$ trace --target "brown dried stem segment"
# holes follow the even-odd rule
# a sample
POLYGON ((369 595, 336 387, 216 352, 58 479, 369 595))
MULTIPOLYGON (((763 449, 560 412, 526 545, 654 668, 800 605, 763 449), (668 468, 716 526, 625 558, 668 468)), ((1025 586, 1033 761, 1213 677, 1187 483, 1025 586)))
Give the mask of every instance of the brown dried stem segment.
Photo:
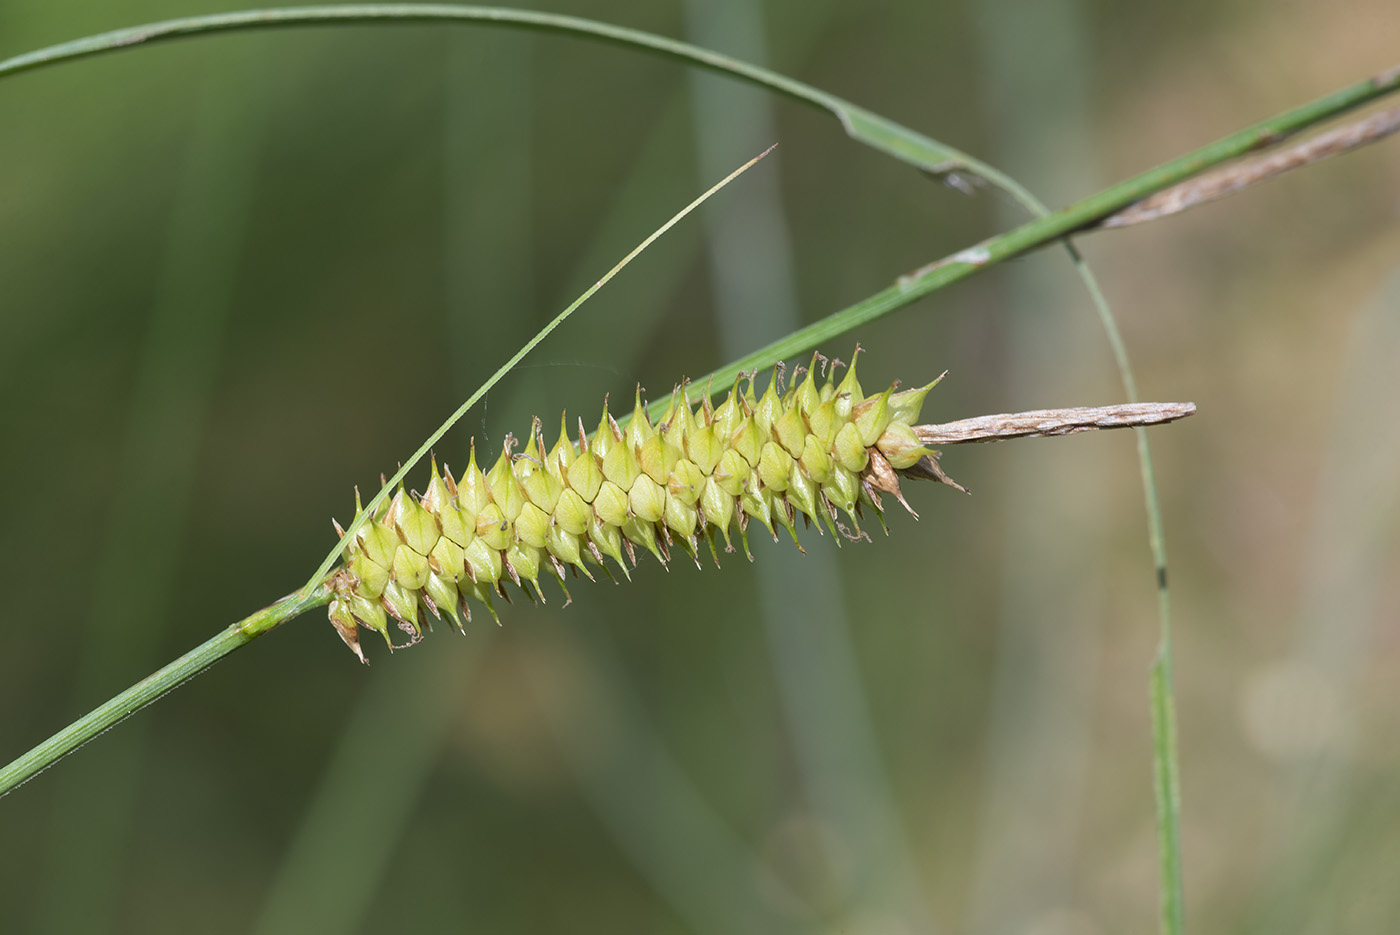
POLYGON ((948 423, 914 426, 914 433, 919 442, 926 445, 946 445, 982 442, 1033 436, 1056 436, 1094 430, 1144 426, 1171 422, 1192 415, 1196 410, 1195 404, 1190 402, 1158 403, 1148 402, 1099 407, 1080 407, 1039 410, 982 416, 948 423))
POLYGON ((1104 219, 1099 226, 1106 228, 1118 228, 1155 220, 1178 213, 1194 206, 1223 198, 1251 185, 1300 167, 1305 166, 1379 140, 1400 131, 1400 108, 1393 108, 1355 120, 1284 149, 1204 174, 1145 198, 1104 219))
MULTIPOLYGON (((1086 407, 1040 410, 982 416, 949 423, 912 426, 913 443, 923 446, 938 446, 1036 436, 1057 436, 1092 430, 1143 426, 1169 422, 1194 414, 1195 406, 1189 403, 1141 403, 1099 407, 1086 407)), ((898 473, 902 476, 933 480, 967 493, 966 489, 946 474, 938 464, 939 452, 932 451, 898 473)), ((877 489, 889 490, 898 496, 898 485, 895 479, 892 488, 877 485, 877 489)))

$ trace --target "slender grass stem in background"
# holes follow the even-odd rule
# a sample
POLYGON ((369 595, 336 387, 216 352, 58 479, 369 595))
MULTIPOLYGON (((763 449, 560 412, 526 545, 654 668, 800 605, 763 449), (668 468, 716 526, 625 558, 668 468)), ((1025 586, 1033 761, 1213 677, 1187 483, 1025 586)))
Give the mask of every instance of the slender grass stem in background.
MULTIPOLYGON (((997 461, 1003 493, 997 506, 998 568, 986 577, 996 593, 994 655, 989 686, 966 928, 980 933, 1042 928, 1048 907, 1073 904, 1082 866, 1078 844, 1084 830, 1098 691, 1106 623, 1104 549, 1110 515, 1089 503, 1115 469, 1108 458, 1091 458, 1083 446, 1058 445, 1047 451, 1024 446, 997 461)), ((1085 0, 983 0, 969 8, 975 67, 970 90, 986 120, 982 153, 1041 197, 1062 201, 1103 185, 1091 114, 1094 91, 1085 0)), ((1008 399, 1059 400, 1107 384, 1094 332, 1099 322, 1083 313, 1081 296, 1056 262, 1018 263, 995 278, 995 318, 1003 322, 998 342, 999 394, 1008 399)), ((996 203, 988 211, 996 230, 1007 230, 1026 220, 1010 204, 996 203)), ((1087 262, 1072 258, 1082 280, 1091 280, 1087 262)))
POLYGON ((453 702, 476 674, 480 653, 462 658, 445 651, 432 661, 416 666, 394 666, 379 674, 350 712, 315 789, 287 843, 278 868, 262 895, 262 905, 250 930, 255 935, 316 932, 320 935, 341 935, 365 930, 365 916, 391 865, 393 852, 404 836, 409 817, 421 799, 426 777, 439 760, 458 711, 453 702), (371 809, 362 806, 385 788, 395 791, 371 809), (355 854, 354 861, 326 861, 325 854, 355 854))
MULTIPOLYGON (((259 189, 261 155, 278 66, 252 62, 248 44, 219 47, 202 64, 200 98, 180 168, 172 181, 172 202, 161 265, 130 401, 122 453, 113 467, 114 492, 92 568, 93 597, 81 643, 82 659, 71 693, 74 711, 150 663, 175 618, 177 585, 183 576, 190 514, 196 511, 200 455, 241 264, 247 252, 249 217, 259 189)), ((126 864, 122 857, 133 829, 147 756, 146 720, 127 726, 120 741, 89 751, 86 768, 57 775, 42 886, 37 893, 33 935, 82 931, 94 935, 115 928, 126 864), (72 899, 71 880, 84 880, 84 899, 72 899)))
MULTIPOLYGON (((436 658, 379 668, 343 720, 331 755, 324 761, 261 898, 252 935, 285 935, 314 931, 320 935, 347 935, 365 930, 372 905, 391 887, 395 854, 402 847, 461 722, 460 700, 479 680, 490 634, 477 631, 461 650, 441 646, 436 658), (391 800, 369 810, 360 807, 386 788, 395 790, 391 800), (327 861, 327 855, 355 855, 352 861, 327 861)), ((450 350, 446 364, 452 397, 466 396, 472 390, 481 350, 473 339, 473 300, 489 308, 536 309, 532 278, 517 258, 533 255, 530 124, 534 37, 522 33, 488 45, 481 34, 457 32, 445 38, 442 84, 442 219, 443 333, 450 350), (478 93, 486 82, 494 89, 490 96, 478 93)), ((456 440, 437 453, 467 460, 467 444, 456 440)), ((612 261, 603 255, 570 282, 584 281, 612 261)), ((534 327, 529 317, 520 316, 517 328, 534 327)), ((635 231, 650 219, 638 217, 629 229, 635 231)), ((553 306, 562 307, 574 297, 568 294, 553 306)))
MULTIPOLYGON (((1327 905, 1354 913, 1354 907, 1337 905, 1348 897, 1331 882, 1341 876, 1364 881, 1372 868, 1346 843, 1351 834, 1371 835, 1393 848, 1395 822, 1366 806, 1370 782, 1392 785, 1382 774, 1370 774, 1372 755, 1365 742, 1370 664, 1393 634, 1395 616, 1385 594, 1393 585, 1394 519, 1400 512, 1400 420, 1377 417, 1377 401, 1400 399, 1400 315, 1400 264, 1393 259, 1390 276, 1354 310, 1338 309, 1337 324, 1346 338, 1331 387, 1317 387, 1314 392, 1332 397, 1325 435, 1316 438, 1321 455, 1307 522, 1306 549, 1299 564, 1299 608, 1291 626, 1280 627, 1283 655, 1250 679, 1253 712, 1245 737, 1280 764, 1271 782, 1261 790, 1270 817, 1254 845, 1268 867, 1270 884, 1252 900, 1253 907, 1236 930, 1240 935, 1273 935, 1304 921, 1305 931, 1327 931, 1327 905), (1272 735, 1260 729, 1259 711, 1273 711, 1295 697, 1329 730, 1272 735)), ((1355 931, 1382 930, 1400 915, 1400 894, 1382 886, 1364 915, 1352 915, 1346 924, 1355 931)), ((1378 860, 1374 873, 1383 878, 1393 871, 1378 860)))
MULTIPOLYGON (((906 811, 899 806, 872 710, 868 677, 857 649, 858 612, 837 551, 823 548, 805 554, 779 549, 754 569, 753 619, 764 635, 796 787, 784 805, 789 820, 808 821, 829 831, 812 842, 811 860, 828 868, 825 885, 803 897, 806 910, 830 928, 860 931, 896 924, 917 932, 936 932, 939 912, 921 879, 906 811)), ((792 225, 777 174, 767 171, 750 186, 744 203, 706 212, 708 267, 716 336, 722 361, 799 327, 803 319, 794 262, 792 225)), ((691 72, 696 160, 703 179, 776 134, 778 101, 711 74, 691 72)), ((687 35, 701 44, 732 51, 758 63, 767 58, 769 45, 761 6, 749 0, 685 0, 687 35)), ((821 13, 810 5, 803 9, 809 23, 821 13)))
MULTIPOLYGON (((1221 164, 1400 90, 1400 66, 1258 123, 1110 187, 1076 203, 950 255, 899 278, 894 284, 862 301, 830 315, 701 378, 697 382, 712 379, 716 385, 728 385, 742 372, 765 368, 781 360, 801 355, 826 341, 887 314, 995 264, 1045 246, 1091 226, 1135 202, 1221 164)), ((658 400, 649 413, 654 416, 664 411, 666 400, 658 400)))
MULTIPOLYGON (((1148 528, 1149 545, 1155 568, 1159 626, 1159 643, 1149 679, 1149 691, 1153 745, 1153 770, 1159 856, 1159 929, 1166 935, 1179 935, 1184 925, 1184 887, 1180 849, 1180 768, 1177 750, 1173 672, 1171 607, 1165 533, 1155 479, 1155 470, 1146 429, 1136 428, 1136 441, 1148 528)), ((1138 402, 1136 382, 1128 361, 1126 345, 1095 278, 1085 278, 1122 375, 1125 392, 1131 402, 1138 402)))

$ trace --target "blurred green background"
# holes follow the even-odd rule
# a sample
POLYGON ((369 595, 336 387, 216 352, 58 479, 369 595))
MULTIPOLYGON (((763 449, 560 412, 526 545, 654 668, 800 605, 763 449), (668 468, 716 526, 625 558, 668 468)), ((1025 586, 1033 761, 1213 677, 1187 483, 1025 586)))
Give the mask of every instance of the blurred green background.
MULTIPOLYGON (((508 378, 437 450, 449 464, 561 410, 595 419, 604 394, 656 393, 882 288, 898 275, 1020 221, 998 192, 959 194, 848 140, 827 115, 655 58, 572 39, 463 27, 309 28, 172 43, 0 81, 0 556, 6 627, 0 670, 0 760, 11 757, 224 626, 299 586, 334 540, 331 526, 531 333, 693 195, 774 140, 780 149, 642 256, 508 378)), ((0 801, 0 929, 12 932, 1010 932, 1069 935, 1151 930, 1157 907, 1146 677, 1158 631, 1133 437, 1111 434, 949 450, 943 463, 975 496, 920 486, 886 538, 846 549, 809 534, 806 555, 767 542, 718 570, 644 565, 627 587, 579 584, 569 608, 516 601, 499 628, 479 617, 465 639, 442 628, 418 647, 359 666, 318 613, 287 625, 0 801)), ((1400 144, 1390 141, 1155 225, 1080 238, 1120 317, 1146 399, 1194 399, 1201 414, 1152 434, 1173 568, 1188 921, 1197 932, 1380 932, 1400 919, 1400 417, 1400 144)), ((831 0, 554 0, 547 8, 691 39, 829 90, 989 160, 1058 206, 1227 132, 1395 64, 1400 8, 1389 2, 1084 3, 1073 0, 836 3, 831 0)), ((992 269, 822 349, 845 358, 858 339, 867 384, 949 375, 924 409, 930 420, 1122 399, 1100 327, 1061 250, 992 269)), ((213 1, 2 2, 0 57, 118 26, 228 8, 213 1)))

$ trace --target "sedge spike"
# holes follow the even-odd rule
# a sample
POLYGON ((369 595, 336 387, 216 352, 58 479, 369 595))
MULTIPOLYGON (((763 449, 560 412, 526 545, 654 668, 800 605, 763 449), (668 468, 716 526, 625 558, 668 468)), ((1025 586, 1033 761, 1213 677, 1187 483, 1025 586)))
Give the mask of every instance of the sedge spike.
POLYGON ((510 601, 507 583, 539 602, 546 600, 540 577, 555 578, 569 603, 567 577, 594 579, 596 569, 615 581, 608 559, 628 578, 640 555, 650 554, 666 568, 679 551, 700 566, 701 542, 718 566, 720 552, 735 553, 734 534, 749 559, 748 532, 753 524, 777 541, 784 532, 801 549, 797 526, 855 541, 869 538, 860 525, 866 509, 884 526, 881 494, 890 494, 915 517, 900 488, 900 478, 936 479, 954 486, 914 430, 924 397, 933 384, 898 393, 898 383, 869 398, 862 392, 851 365, 838 383, 834 367, 816 357, 783 385, 784 372, 776 369, 762 395, 755 391, 753 374, 736 381, 724 403, 713 405, 708 386, 694 402, 690 383, 674 387, 668 411, 654 425, 647 417, 639 386, 625 430, 604 406, 598 427, 590 437, 579 420, 578 442, 570 440, 563 416, 558 441, 548 448, 540 419, 533 422, 523 451, 509 434, 494 464, 478 466, 475 447, 460 477, 434 462, 423 494, 400 488, 345 545, 342 566, 332 575, 331 623, 348 646, 365 662, 358 629, 378 631, 392 649, 417 643, 432 621, 444 620, 459 630, 471 619, 468 597, 497 619, 492 593, 510 601), (396 646, 390 628, 401 630, 408 640, 396 646), (825 384, 818 386, 819 359, 825 384))

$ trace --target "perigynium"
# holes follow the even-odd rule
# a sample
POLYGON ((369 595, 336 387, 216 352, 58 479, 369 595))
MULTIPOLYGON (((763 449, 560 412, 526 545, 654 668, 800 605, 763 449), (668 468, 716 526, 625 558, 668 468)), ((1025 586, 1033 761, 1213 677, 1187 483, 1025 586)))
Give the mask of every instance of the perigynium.
POLYGON ((541 573, 555 576, 568 598, 567 577, 612 576, 609 559, 629 578, 640 547, 666 566, 677 546, 699 564, 702 541, 717 564, 720 550, 732 553, 736 536, 749 559, 748 534, 754 524, 777 540, 782 529, 797 543, 798 522, 849 540, 867 538, 860 523, 867 508, 883 523, 882 495, 892 495, 913 514, 901 491, 900 477, 933 479, 959 488, 938 466, 938 453, 922 445, 914 430, 925 396, 937 382, 898 392, 898 382, 868 398, 858 382, 854 359, 838 383, 834 365, 816 355, 784 391, 779 370, 759 395, 752 373, 740 377, 718 407, 707 388, 692 400, 692 386, 676 386, 665 414, 654 424, 648 419, 639 386, 630 420, 621 426, 606 408, 591 435, 578 419, 575 442, 563 415, 556 443, 547 447, 539 418, 535 419, 522 450, 510 434, 489 470, 478 466, 475 448, 460 478, 434 462, 423 494, 400 487, 346 545, 328 611, 332 624, 362 661, 358 627, 378 631, 390 644, 390 619, 416 643, 427 619, 447 617, 460 629, 470 618, 469 597, 496 614, 492 595, 508 598, 507 581, 542 601, 541 573), (827 376, 818 386, 818 362, 827 376))

